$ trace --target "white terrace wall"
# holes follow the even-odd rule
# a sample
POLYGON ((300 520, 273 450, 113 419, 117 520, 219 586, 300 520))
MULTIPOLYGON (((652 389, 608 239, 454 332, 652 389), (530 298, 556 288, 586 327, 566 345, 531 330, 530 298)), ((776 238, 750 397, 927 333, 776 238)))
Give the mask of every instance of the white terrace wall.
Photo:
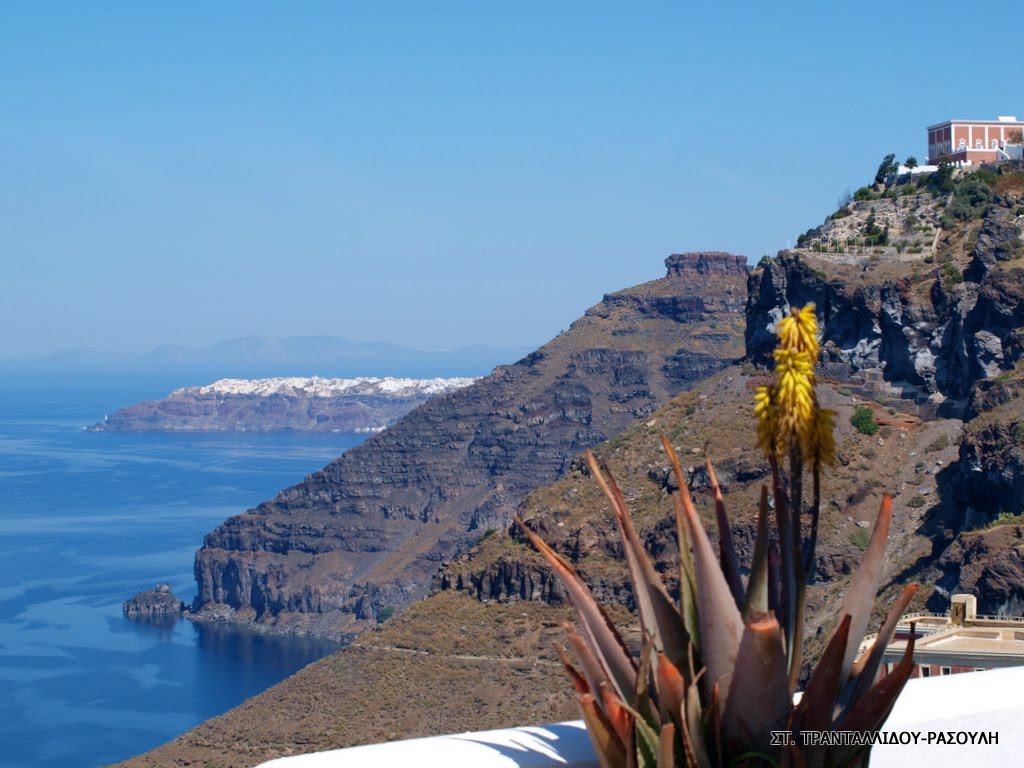
MULTIPOLYGON (((884 728, 884 733, 900 735, 911 744, 876 745, 872 751, 871 768, 956 768, 1024 765, 1024 666, 980 672, 913 680, 908 683, 884 728), (976 742, 983 733, 992 744, 971 743, 972 734, 976 742)), ((259 768, 461 768, 594 768, 598 766, 581 723, 574 722, 417 739, 345 749, 272 760, 259 768)))

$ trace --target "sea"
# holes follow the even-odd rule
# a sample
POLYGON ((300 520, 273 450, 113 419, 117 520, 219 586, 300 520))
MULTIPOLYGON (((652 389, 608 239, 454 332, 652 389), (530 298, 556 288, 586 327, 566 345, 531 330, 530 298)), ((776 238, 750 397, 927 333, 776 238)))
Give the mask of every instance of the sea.
POLYGON ((270 636, 231 626, 198 624, 176 618, 160 621, 129 620, 122 615, 122 600, 165 581, 186 604, 194 599, 193 557, 205 534, 227 518, 265 501, 362 441, 366 435, 294 433, 104 433, 84 430, 117 408, 171 389, 69 381, 37 386, 0 384, 0 756, 5 768, 92 768, 120 761, 163 744, 205 720, 222 713, 340 647, 322 639, 270 636))

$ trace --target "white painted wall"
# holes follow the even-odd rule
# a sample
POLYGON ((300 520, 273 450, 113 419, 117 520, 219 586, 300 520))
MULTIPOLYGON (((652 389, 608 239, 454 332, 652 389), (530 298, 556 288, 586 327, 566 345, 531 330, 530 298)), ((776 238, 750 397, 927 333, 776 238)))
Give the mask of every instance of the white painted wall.
MULTIPOLYGON (((990 671, 911 680, 898 700, 883 731, 920 733, 920 741, 916 746, 876 745, 872 751, 871 768, 983 768, 1024 764, 1024 666, 990 671), (951 732, 996 733, 999 743, 987 745, 923 744, 929 732, 951 732)), ((552 768, 559 765, 575 768, 598 768, 588 739, 580 721, 544 726, 536 726, 418 739, 330 751, 274 760, 263 764, 260 768, 384 768, 414 766, 418 768, 552 768)))

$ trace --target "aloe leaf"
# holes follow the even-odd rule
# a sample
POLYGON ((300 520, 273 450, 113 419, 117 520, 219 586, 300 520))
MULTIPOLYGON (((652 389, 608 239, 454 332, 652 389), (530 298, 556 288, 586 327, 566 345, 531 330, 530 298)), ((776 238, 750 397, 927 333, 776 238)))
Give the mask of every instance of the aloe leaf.
POLYGON ((702 657, 706 668, 705 687, 709 691, 721 681, 726 686, 735 665, 736 657, 743 629, 742 619, 719 563, 688 494, 681 494, 685 522, 693 550, 699 624, 702 644, 702 657))
POLYGON ((659 742, 657 760, 657 768, 675 768, 675 724, 668 722, 662 726, 659 737, 659 742))
POLYGON ((776 540, 770 540, 768 551, 768 602, 769 608, 777 617, 781 617, 781 561, 776 540))
POLYGON ((660 576, 655 570, 637 533, 633 519, 623 495, 610 471, 604 466, 604 474, 589 449, 586 454, 591 471, 611 504, 621 537, 641 621, 642 630, 653 637, 656 650, 667 654, 677 665, 682 663, 686 657, 688 640, 679 612, 675 608, 660 576))
POLYGON ((589 693, 591 688, 586 679, 580 673, 571 662, 564 648, 560 645, 556 644, 555 649, 558 656, 572 682, 577 694, 589 693))
POLYGON ((693 764, 702 768, 710 768, 711 763, 706 743, 702 717, 702 709, 698 686, 698 681, 705 673, 703 669, 692 684, 687 686, 684 697, 684 717, 685 725, 683 730, 684 742, 684 747, 688 755, 688 761, 692 756, 693 764))
POLYGON ((773 615, 764 614, 745 625, 722 717, 723 735, 731 753, 750 751, 767 754, 772 751, 770 741, 771 731, 784 729, 793 706, 788 690, 783 643, 780 626, 773 615))
POLYGON ((844 685, 858 650, 859 641, 864 635, 882 576, 884 565, 884 556, 891 519, 892 496, 886 494, 883 499, 870 541, 846 595, 839 616, 851 615, 850 638, 841 669, 840 680, 844 685))
POLYGON ((634 713, 612 689, 608 684, 602 684, 600 691, 600 705, 603 712, 608 721, 624 743, 628 744, 631 737, 633 727, 634 713))
MULTIPOLYGON (((902 658, 893 671, 875 684, 855 706, 850 714, 834 727, 837 731, 877 731, 881 729, 890 714, 895 701, 913 672, 915 664, 913 658, 915 640, 913 631, 902 658)), ((850 765, 867 752, 868 747, 835 748, 832 752, 834 758, 831 762, 836 765, 850 765)))
POLYGON ((767 486, 762 485, 758 514, 758 524, 754 552, 752 557, 751 572, 746 591, 742 615, 745 622, 749 619, 752 613, 759 612, 763 613, 769 611, 769 597, 768 552, 769 540, 768 517, 767 486))
POLYGON ((636 666, 615 626, 591 594, 589 589, 571 566, 522 522, 518 517, 514 516, 515 522, 558 574, 579 617, 592 649, 623 700, 631 702, 636 684, 636 666))
POLYGON ((796 632, 797 600, 797 583, 796 562, 793 557, 794 547, 793 527, 788 501, 783 487, 777 460, 772 456, 770 463, 772 474, 776 524, 779 540, 778 544, 779 564, 779 602, 776 614, 783 629, 788 659, 787 663, 791 665, 794 652, 794 636, 796 632))
POLYGON ((580 709, 586 726, 586 730, 602 768, 627 768, 626 747, 601 711, 593 694, 582 694, 579 699, 580 709))
POLYGON ((635 728, 637 763, 640 768, 655 768, 657 764, 659 751, 659 733, 634 711, 633 716, 635 728))
POLYGON ((870 650, 854 663, 851 675, 854 682, 850 695, 842 702, 847 708, 851 707, 866 694, 876 679, 886 650, 894 634, 901 616, 918 588, 918 584, 910 584, 905 587, 896 601, 890 609, 882 625, 870 650))
POLYGON ((844 615, 829 641, 824 652, 813 671, 802 697, 792 716, 790 729, 795 732, 805 730, 822 731, 831 729, 836 701, 840 688, 840 674, 849 636, 851 620, 850 615, 844 615))
POLYGON ((724 575, 736 602, 737 608, 742 610, 744 603, 744 591, 730 523, 726 509, 723 494, 710 458, 706 458, 706 467, 713 494, 716 512, 716 519, 719 535, 719 550, 721 565, 724 575))
POLYGON ((653 645, 653 640, 652 636, 646 636, 641 652, 637 676, 637 682, 635 694, 636 710, 644 721, 657 730, 661 725, 661 718, 657 706, 656 700, 652 700, 650 687, 652 672, 652 661, 654 652, 653 645))
POLYGON ((682 714, 683 700, 686 684, 678 668, 663 654, 658 654, 656 659, 655 672, 655 683, 663 722, 673 721, 682 726, 682 714))
MULTIPOLYGON (((680 552, 680 612, 684 627, 691 640, 691 650, 699 655, 701 648, 701 642, 696 593, 696 586, 693 573, 692 550, 685 522, 685 512, 680 494, 676 493, 672 496, 676 520, 677 536, 680 552)), ((695 665, 691 664, 689 670, 695 669, 695 665)))
POLYGON ((602 684, 612 684, 607 672, 594 653, 584 640, 575 630, 571 624, 565 622, 563 626, 567 634, 567 638, 580 664, 583 676, 588 685, 590 692, 598 692, 602 684))

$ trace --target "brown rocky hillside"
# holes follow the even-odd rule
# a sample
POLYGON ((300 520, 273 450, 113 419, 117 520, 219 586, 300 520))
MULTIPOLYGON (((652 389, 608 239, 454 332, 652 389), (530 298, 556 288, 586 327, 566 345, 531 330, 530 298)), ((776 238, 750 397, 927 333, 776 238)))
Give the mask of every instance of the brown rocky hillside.
POLYGON ((744 258, 721 253, 692 253, 668 257, 666 277, 607 296, 558 337, 514 365, 502 366, 472 386, 432 399, 389 428, 265 504, 228 520, 207 536, 194 564, 199 591, 195 607, 202 615, 276 628, 336 635, 353 633, 374 624, 383 609, 398 609, 427 593, 439 564, 457 555, 488 529, 503 529, 519 502, 530 491, 563 476, 579 452, 602 441, 741 356, 747 269, 744 258))
MULTIPOLYGON (((648 548, 670 584, 676 556, 670 494, 676 489, 659 441, 665 432, 684 458, 688 484, 705 516, 710 510, 704 455, 714 459, 741 543, 740 558, 748 558, 756 495, 768 469, 753 447, 752 388, 761 380, 775 322, 792 306, 817 301, 823 336, 819 393, 824 405, 837 411, 838 465, 825 477, 819 555, 809 601, 807 643, 810 658, 821 648, 884 491, 894 494, 893 523, 880 606, 908 580, 922 584, 913 606, 945 611, 951 592, 974 591, 982 612, 1019 611, 1024 603, 1024 354, 1024 250, 1016 221, 1024 176, 1008 172, 979 177, 988 191, 972 188, 970 201, 956 190, 922 202, 942 214, 934 252, 918 259, 841 261, 785 252, 750 274, 746 340, 749 361, 724 368, 596 447, 622 484, 648 548), (870 436, 854 430, 849 419, 858 404, 869 407, 881 428, 870 436)), ((561 636, 556 623, 565 615, 564 595, 548 569, 514 529, 476 529, 474 546, 442 564, 432 595, 327 660, 129 765, 178 766, 201 760, 224 766, 250 766, 274 755, 391 738, 555 719, 572 715, 568 684, 546 649, 561 636), (389 685, 398 669, 414 695, 395 702, 389 685), (382 722, 395 722, 390 710, 409 713, 400 732, 383 733, 382 722), (343 698, 346 684, 360 701, 358 713, 343 698)), ((535 489, 518 506, 524 520, 576 564, 601 599, 627 624, 632 603, 610 514, 578 455, 565 463, 559 480, 535 489)))

